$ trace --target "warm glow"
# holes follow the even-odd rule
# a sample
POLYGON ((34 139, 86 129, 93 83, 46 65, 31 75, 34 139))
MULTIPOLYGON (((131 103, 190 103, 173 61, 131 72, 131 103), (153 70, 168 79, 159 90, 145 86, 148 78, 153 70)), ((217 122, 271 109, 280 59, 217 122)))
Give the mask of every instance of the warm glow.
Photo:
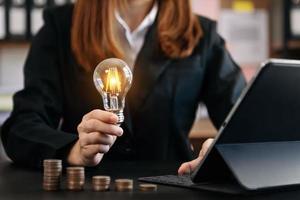
POLYGON ((113 94, 117 94, 121 92, 121 83, 118 72, 117 68, 109 68, 110 69, 107 72, 106 90, 106 92, 113 94))

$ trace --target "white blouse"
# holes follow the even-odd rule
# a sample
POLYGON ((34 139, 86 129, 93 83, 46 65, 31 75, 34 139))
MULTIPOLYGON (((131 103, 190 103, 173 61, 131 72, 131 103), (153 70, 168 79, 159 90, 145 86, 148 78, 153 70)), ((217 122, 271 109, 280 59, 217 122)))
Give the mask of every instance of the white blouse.
POLYGON ((158 6, 157 1, 153 6, 151 10, 135 30, 131 31, 128 25, 121 17, 119 12, 115 12, 115 16, 117 21, 118 21, 121 35, 120 36, 120 40, 122 47, 126 53, 125 57, 125 61, 130 67, 133 70, 134 65, 136 61, 138 54, 140 51, 144 43, 145 37, 146 34, 150 27, 154 22, 156 18, 158 11, 158 6))

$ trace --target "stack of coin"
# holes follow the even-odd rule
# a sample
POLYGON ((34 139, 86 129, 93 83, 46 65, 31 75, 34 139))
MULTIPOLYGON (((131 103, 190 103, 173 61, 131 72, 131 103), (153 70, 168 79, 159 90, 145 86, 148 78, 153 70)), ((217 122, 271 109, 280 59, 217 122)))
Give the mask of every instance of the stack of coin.
POLYGON ((83 190, 84 188, 85 178, 84 167, 67 167, 66 171, 67 173, 67 189, 69 190, 76 191, 83 190))
POLYGON ((140 184, 139 187, 140 191, 146 192, 150 192, 157 191, 157 185, 153 184, 140 184))
POLYGON ((60 160, 53 159, 43 160, 44 173, 43 180, 43 189, 47 191, 52 191, 59 190, 60 188, 60 183, 62 168, 62 161, 60 160))
POLYGON ((109 190, 111 178, 108 176, 93 176, 92 180, 93 188, 94 191, 105 191, 109 190))
POLYGON ((115 182, 115 189, 120 192, 127 191, 132 191, 133 189, 133 180, 129 179, 116 179, 115 182))

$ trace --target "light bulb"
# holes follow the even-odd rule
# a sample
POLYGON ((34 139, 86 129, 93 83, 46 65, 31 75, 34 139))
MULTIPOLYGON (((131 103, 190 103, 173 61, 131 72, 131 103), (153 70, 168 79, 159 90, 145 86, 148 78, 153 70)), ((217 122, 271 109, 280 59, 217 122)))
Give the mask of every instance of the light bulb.
POLYGON ((104 110, 114 113, 118 116, 118 124, 123 123, 124 119, 123 111, 125 106, 125 98, 127 93, 131 86, 132 80, 132 74, 131 70, 127 64, 123 60, 115 58, 109 58, 99 63, 95 69, 93 76, 94 83, 103 100, 104 110))

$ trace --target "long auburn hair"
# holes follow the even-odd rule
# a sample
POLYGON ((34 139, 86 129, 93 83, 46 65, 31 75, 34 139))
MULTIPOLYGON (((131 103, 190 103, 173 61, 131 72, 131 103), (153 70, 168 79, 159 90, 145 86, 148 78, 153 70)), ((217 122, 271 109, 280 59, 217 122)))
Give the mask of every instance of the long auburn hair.
MULTIPOLYGON (((73 14, 73 20, 71 34, 71 44, 72 50, 79 64, 88 71, 92 69, 103 59, 111 57, 124 58, 125 53, 121 47, 116 32, 116 21, 114 13, 116 9, 121 8, 125 5, 127 0, 77 0, 73 14)), ((159 10, 157 22, 157 34, 161 50, 167 57, 174 58, 183 58, 191 55, 203 33, 198 19, 192 12, 190 0, 157 0, 159 5, 159 10)))

